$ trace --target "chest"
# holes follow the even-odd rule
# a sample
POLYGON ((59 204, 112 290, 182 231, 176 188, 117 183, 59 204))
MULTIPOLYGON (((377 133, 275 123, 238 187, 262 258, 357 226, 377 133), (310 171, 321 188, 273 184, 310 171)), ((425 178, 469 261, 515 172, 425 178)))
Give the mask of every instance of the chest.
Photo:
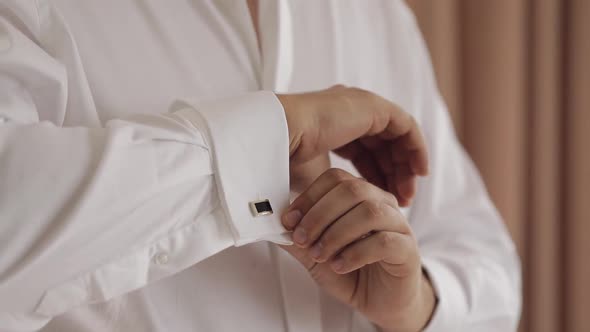
POLYGON ((403 60, 408 58, 403 47, 404 31, 397 28, 390 1, 360 2, 353 1, 333 2, 262 1, 259 10, 259 35, 263 46, 259 48, 247 1, 221 0, 216 1, 168 0, 165 5, 160 0, 107 0, 99 1, 47 0, 54 6, 72 38, 79 64, 69 64, 71 71, 80 71, 88 85, 98 117, 103 121, 136 113, 163 113, 178 97, 217 98, 254 90, 265 89, 296 92, 320 89, 336 84, 352 85, 371 90, 395 101, 412 113, 413 96, 406 91, 415 76, 403 60), (275 81, 283 81, 280 87, 275 81))

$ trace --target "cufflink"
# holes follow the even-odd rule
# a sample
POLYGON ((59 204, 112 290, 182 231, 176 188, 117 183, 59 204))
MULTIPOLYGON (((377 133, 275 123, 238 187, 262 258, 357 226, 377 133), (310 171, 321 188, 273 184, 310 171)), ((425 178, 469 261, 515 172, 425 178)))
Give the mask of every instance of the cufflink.
POLYGON ((265 200, 250 202, 250 208, 252 213, 254 217, 256 217, 273 214, 272 206, 271 205, 269 200, 265 198, 265 200))

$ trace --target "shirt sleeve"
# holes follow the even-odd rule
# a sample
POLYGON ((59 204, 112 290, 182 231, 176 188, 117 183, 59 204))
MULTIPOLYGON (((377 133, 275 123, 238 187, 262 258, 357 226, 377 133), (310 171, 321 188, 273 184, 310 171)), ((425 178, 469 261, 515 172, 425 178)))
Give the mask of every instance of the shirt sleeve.
POLYGON ((438 298, 438 305, 428 326, 425 331, 516 331, 521 307, 520 262, 513 243, 501 218, 490 199, 475 167, 456 137, 445 104, 438 91, 427 50, 413 16, 409 9, 403 5, 409 24, 407 49, 411 49, 414 55, 412 65, 416 74, 416 97, 413 103, 418 121, 424 130, 429 150, 431 175, 419 181, 416 198, 409 212, 409 219, 418 241, 424 268, 429 274, 438 298))
POLYGON ((106 122, 102 127, 65 127, 56 119, 77 111, 67 107, 68 93, 73 83, 68 81, 65 68, 28 36, 35 33, 0 16, 0 331, 35 331, 51 318, 79 305, 107 300, 178 272, 230 246, 265 240, 288 244, 277 214, 256 217, 250 210, 250 202, 268 199, 274 211, 279 212, 287 206, 289 197, 288 172, 288 136, 284 110, 272 92, 256 92, 216 101, 179 101, 159 115, 138 115, 106 122))
POLYGON ((419 194, 410 212, 410 219, 419 243, 423 264, 430 277, 438 297, 438 305, 427 331, 516 331, 520 313, 520 267, 517 253, 503 222, 489 198, 475 167, 452 133, 451 124, 441 100, 437 97, 438 101, 429 113, 435 113, 427 121, 432 123, 427 130, 431 156, 431 176, 419 184, 419 194))

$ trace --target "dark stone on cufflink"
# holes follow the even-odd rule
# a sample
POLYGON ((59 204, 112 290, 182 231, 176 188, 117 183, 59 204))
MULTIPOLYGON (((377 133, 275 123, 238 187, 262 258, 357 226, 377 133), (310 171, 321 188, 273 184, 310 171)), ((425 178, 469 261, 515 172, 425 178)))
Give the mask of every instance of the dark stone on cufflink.
POLYGON ((273 213, 272 207, 269 200, 267 198, 266 200, 262 200, 253 202, 250 202, 250 206, 252 214, 256 217, 260 216, 269 215, 273 213))

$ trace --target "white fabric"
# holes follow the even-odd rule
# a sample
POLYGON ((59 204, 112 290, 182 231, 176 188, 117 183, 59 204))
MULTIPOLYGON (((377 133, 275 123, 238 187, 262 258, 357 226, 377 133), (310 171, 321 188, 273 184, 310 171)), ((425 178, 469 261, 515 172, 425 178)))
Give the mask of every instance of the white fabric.
MULTIPOLYGON (((455 138, 445 107, 436 88, 428 56, 412 14, 402 1, 260 1, 262 54, 259 49, 245 1, 127 0, 0 0, 0 331, 332 331, 371 331, 376 329, 359 314, 321 293, 300 265, 269 241, 287 242, 277 216, 288 202, 288 138, 283 109, 273 93, 259 90, 299 92, 324 88, 339 83, 367 88, 393 100, 415 116, 424 128, 430 149, 432 175, 420 181, 418 195, 407 214, 419 242, 424 264, 433 280, 440 301, 427 331, 515 330, 520 310, 520 282, 518 257, 508 235, 475 170, 455 138), (255 219, 249 212, 249 201, 269 198, 276 214, 255 219)), ((354 172, 349 163, 333 157, 333 163, 354 172)))

